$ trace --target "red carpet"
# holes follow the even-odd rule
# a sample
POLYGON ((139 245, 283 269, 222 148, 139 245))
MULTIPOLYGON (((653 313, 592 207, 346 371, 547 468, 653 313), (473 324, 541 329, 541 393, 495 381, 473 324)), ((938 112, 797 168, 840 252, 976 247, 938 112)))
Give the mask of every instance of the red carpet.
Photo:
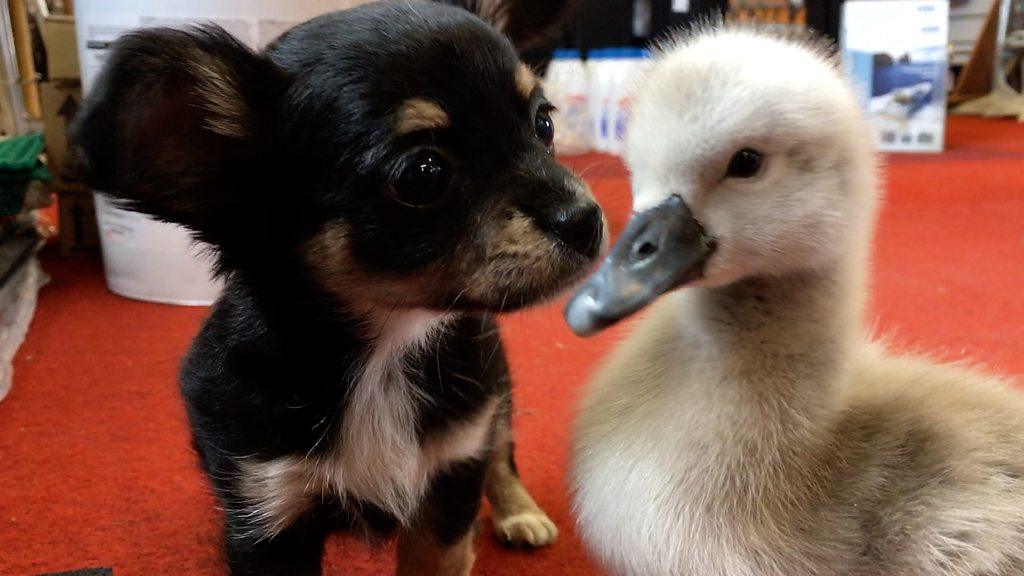
MULTIPOLYGON (((218 519, 204 479, 195 465, 174 377, 178 360, 206 311, 134 302, 107 293, 98 262, 45 260, 54 281, 42 291, 36 320, 15 364, 15 384, 9 398, 0 403, 0 575, 24 575, 100 566, 113 567, 115 575, 161 575, 220 574, 218 519)), ((955 118, 950 127, 949 152, 940 156, 903 156, 890 159, 887 170, 889 187, 877 244, 871 320, 901 348, 933 352, 947 359, 970 358, 1006 375, 1024 375, 1024 123, 955 118)), ((564 483, 569 425, 579 389, 616 334, 584 342, 572 336, 561 321, 560 303, 503 321, 517 384, 519 463, 527 484, 563 530, 555 547, 533 553, 501 550, 489 529, 481 537, 476 575, 500 576, 597 574, 573 533, 564 483)), ((609 210, 615 231, 620 230, 629 208, 627 176, 617 161, 591 157, 574 161, 609 210)), ((391 554, 371 551, 355 540, 340 538, 330 544, 326 560, 327 575, 390 575, 391 554)))

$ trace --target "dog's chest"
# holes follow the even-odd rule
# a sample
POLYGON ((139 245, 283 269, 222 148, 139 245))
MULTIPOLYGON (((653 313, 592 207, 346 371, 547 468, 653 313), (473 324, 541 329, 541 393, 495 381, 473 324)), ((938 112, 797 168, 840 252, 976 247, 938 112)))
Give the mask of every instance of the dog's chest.
POLYGON ((499 398, 489 399, 468 418, 421 437, 418 431, 420 411, 432 401, 409 375, 408 364, 421 354, 430 354, 445 320, 431 314, 390 319, 375 342, 349 388, 339 430, 331 448, 318 458, 290 456, 244 467, 248 498, 266 530, 274 532, 286 526, 324 494, 371 503, 404 523, 412 520, 433 476, 453 463, 484 454, 499 398))
POLYGON ((432 475, 450 463, 479 455, 483 449, 496 403, 490 403, 467 422, 455 424, 430 437, 421 439, 417 431, 420 407, 432 401, 410 377, 406 369, 412 355, 429 352, 437 329, 428 320, 409 319, 380 338, 349 398, 337 446, 332 455, 334 469, 341 472, 335 479, 336 488, 357 499, 374 503, 400 520, 407 520, 416 507, 432 475))

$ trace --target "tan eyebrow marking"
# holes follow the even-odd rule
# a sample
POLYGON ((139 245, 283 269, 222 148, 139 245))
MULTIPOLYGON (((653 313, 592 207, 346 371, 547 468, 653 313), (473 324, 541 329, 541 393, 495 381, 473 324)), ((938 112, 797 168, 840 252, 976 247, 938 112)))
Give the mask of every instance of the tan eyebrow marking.
POLYGON ((396 130, 399 135, 407 134, 423 130, 439 129, 449 127, 450 119, 444 110, 435 102, 421 98, 412 98, 404 102, 398 111, 397 118, 396 130))
POLYGON ((515 79, 517 89, 524 99, 529 100, 534 90, 540 82, 533 72, 527 65, 521 63, 517 66, 515 79))

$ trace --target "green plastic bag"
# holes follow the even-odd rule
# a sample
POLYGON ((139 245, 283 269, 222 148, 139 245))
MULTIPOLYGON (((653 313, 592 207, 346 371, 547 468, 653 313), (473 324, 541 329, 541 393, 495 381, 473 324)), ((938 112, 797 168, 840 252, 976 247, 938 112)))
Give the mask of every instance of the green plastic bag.
POLYGON ((20 213, 24 204, 25 193, 30 182, 37 180, 47 182, 53 179, 52 172, 38 159, 45 146, 44 138, 41 133, 33 133, 10 138, 0 141, 0 215, 11 215, 20 213))

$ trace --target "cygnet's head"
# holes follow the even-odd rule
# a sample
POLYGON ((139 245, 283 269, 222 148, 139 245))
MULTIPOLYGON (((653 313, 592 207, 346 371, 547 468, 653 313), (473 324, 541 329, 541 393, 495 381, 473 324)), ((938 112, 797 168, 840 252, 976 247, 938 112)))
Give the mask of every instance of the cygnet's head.
POLYGON ((862 243, 870 220, 875 189, 873 152, 855 97, 822 44, 808 39, 784 38, 741 28, 698 31, 667 45, 637 90, 626 158, 633 177, 634 216, 603 267, 570 304, 566 316, 577 333, 592 333, 643 307, 662 293, 687 284, 720 287, 745 278, 781 276, 829 265, 847 256, 857 243, 862 243))

